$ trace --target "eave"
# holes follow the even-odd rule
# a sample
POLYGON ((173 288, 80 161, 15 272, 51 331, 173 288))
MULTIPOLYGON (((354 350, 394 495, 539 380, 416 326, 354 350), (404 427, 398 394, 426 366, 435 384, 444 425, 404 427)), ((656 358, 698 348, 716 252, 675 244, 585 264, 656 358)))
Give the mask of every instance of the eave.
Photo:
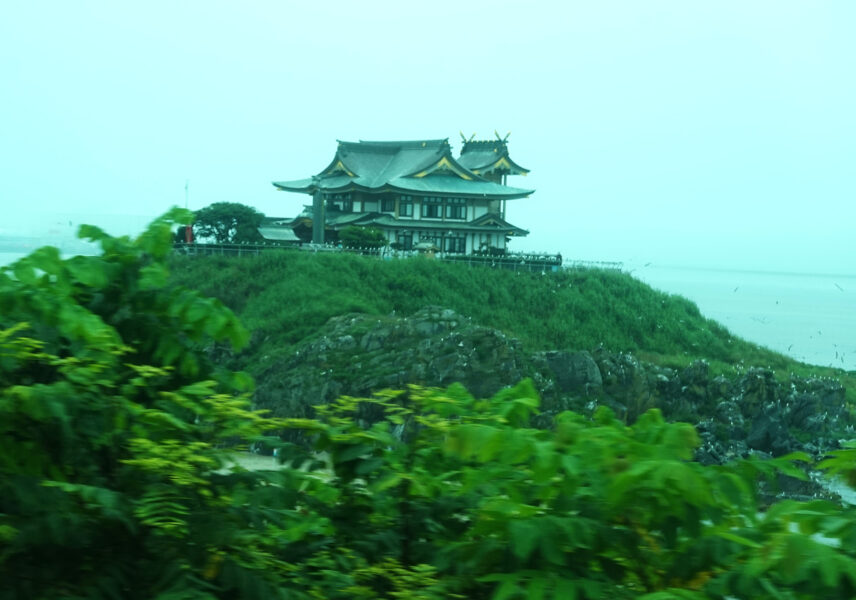
POLYGON ((371 225, 389 229, 428 230, 456 231, 465 232, 501 233, 505 235, 522 237, 528 235, 529 231, 513 225, 496 215, 485 215, 469 222, 459 221, 408 219, 397 219, 386 213, 371 212, 357 215, 349 213, 340 214, 327 223, 328 228, 338 229, 352 225, 371 225))
MULTIPOLYGON (((320 179, 318 183, 321 190, 331 193, 360 192, 370 194, 395 193, 419 196, 430 196, 457 197, 473 199, 501 199, 510 200, 528 197, 534 190, 510 187, 480 179, 468 181, 452 177, 447 180, 440 180, 444 175, 430 175, 422 178, 399 178, 380 187, 371 187, 359 184, 358 181, 338 176, 335 181, 320 179)), ((312 178, 300 180, 283 182, 273 182, 274 187, 281 191, 311 194, 315 193, 316 185, 312 178)))
POLYGON ((524 175, 528 174, 529 170, 522 167, 516 163, 508 156, 500 156, 495 162, 487 164, 483 166, 475 167, 471 168, 472 172, 480 175, 497 171, 501 173, 515 175, 524 175))

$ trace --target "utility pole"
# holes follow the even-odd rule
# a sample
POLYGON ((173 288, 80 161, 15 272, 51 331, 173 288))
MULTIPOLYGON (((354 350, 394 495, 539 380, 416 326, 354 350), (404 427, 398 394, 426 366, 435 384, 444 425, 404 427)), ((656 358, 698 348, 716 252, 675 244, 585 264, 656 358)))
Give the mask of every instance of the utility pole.
MULTIPOLYGON (((185 227, 185 243, 189 244, 194 242, 194 238, 193 233, 192 224, 187 224, 185 227)), ((185 186, 185 209, 188 209, 189 203, 189 179, 186 179, 185 186)))

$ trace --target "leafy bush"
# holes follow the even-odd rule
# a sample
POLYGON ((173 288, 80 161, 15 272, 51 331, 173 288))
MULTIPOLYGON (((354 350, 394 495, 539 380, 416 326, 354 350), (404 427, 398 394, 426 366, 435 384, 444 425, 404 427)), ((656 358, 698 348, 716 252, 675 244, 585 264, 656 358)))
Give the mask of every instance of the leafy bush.
POLYGON ((254 529, 251 522, 269 519, 266 506, 245 504, 266 482, 224 469, 236 439, 255 439, 275 425, 248 411, 251 382, 245 375, 220 371, 199 352, 201 346, 220 340, 240 347, 248 333, 221 303, 182 288, 164 288, 168 276, 163 262, 171 246, 171 225, 191 219, 186 211, 172 211, 136 240, 112 237, 95 228, 83 226, 81 236, 101 243, 102 256, 61 259, 56 248, 43 248, 0 272, 0 582, 1 598, 117 598, 259 596, 278 588, 270 529, 254 529))
MULTIPOLYGON (((550 430, 528 427, 539 402, 529 381, 484 400, 474 398, 460 387, 385 392, 372 398, 343 398, 318 410, 318 419, 267 419, 248 410, 251 380, 240 373, 223 371, 206 360, 202 350, 215 342, 245 343, 248 334, 220 302, 165 282, 172 226, 191 218, 185 211, 173 211, 135 240, 113 237, 87 226, 81 234, 102 244, 102 256, 61 259, 56 249, 44 247, 0 273, 0 598, 271 598, 556 599, 849 598, 856 594, 856 514, 827 502, 782 502, 760 513, 753 489, 758 476, 804 475, 791 464, 803 455, 706 468, 689 460, 699 439, 690 425, 665 423, 657 411, 648 411, 630 428, 601 408, 592 421, 568 411, 557 416, 550 430), (284 466, 251 472, 233 464, 236 450, 258 442, 276 448, 284 466), (310 446, 286 444, 269 435, 272 429, 301 431, 310 446)), ((854 481, 856 451, 847 446, 820 466, 854 481)), ((355 261, 348 277, 363 278, 371 264, 355 261)), ((408 282, 434 294, 437 283, 421 278, 408 282)))
POLYGON ((383 247, 387 244, 387 239, 384 233, 379 229, 371 227, 350 226, 343 229, 339 234, 339 239, 343 245, 348 248, 375 249, 383 247))
POLYGON ((290 466, 309 465, 304 503, 308 513, 328 524, 324 536, 311 532, 288 548, 289 563, 320 549, 324 562, 303 561, 299 573, 327 598, 533 598, 558 599, 643 598, 647 600, 722 598, 850 598, 856 591, 856 549, 850 542, 856 534, 854 515, 828 502, 783 502, 760 514, 754 491, 756 478, 784 473, 804 477, 791 463, 807 457, 796 455, 769 461, 749 460, 727 467, 704 467, 689 460, 699 440, 691 425, 665 423, 657 410, 648 412, 628 428, 607 409, 599 409, 593 422, 569 411, 558 416, 551 431, 526 426, 539 405, 531 384, 526 381, 487 400, 476 400, 457 385, 443 391, 413 387, 405 392, 386 392, 373 398, 343 398, 319 410, 319 420, 285 419, 285 426, 311 435, 313 447, 289 446, 282 454, 290 466), (382 412, 387 418, 367 428, 361 424, 366 414, 382 412), (411 584, 408 594, 399 594, 392 579, 405 576, 411 584), (333 580, 324 571, 332 562, 339 565, 333 580), (829 537, 827 544, 812 536, 819 533, 829 537))

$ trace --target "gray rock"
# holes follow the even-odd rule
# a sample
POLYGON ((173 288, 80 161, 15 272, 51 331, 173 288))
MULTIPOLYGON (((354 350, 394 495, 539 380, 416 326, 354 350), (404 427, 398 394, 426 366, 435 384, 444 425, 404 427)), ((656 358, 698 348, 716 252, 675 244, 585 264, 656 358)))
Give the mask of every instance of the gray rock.
POLYGON ((390 387, 401 388, 411 383, 433 386, 446 386, 455 382, 461 383, 477 396, 489 397, 502 388, 516 383, 525 377, 523 368, 526 358, 518 341, 490 328, 473 325, 469 320, 448 309, 428 307, 407 318, 392 316, 381 318, 362 315, 346 315, 330 319, 314 338, 303 343, 293 355, 269 368, 259 379, 254 401, 257 407, 269 409, 276 416, 303 416, 312 414, 311 406, 327 403, 341 395, 362 396, 390 387))
POLYGON ((769 369, 751 368, 736 382, 737 394, 740 399, 741 410, 745 417, 752 418, 756 416, 764 410, 775 405, 780 393, 780 385, 776 380, 773 372, 769 369))
POLYGON ((681 372, 680 377, 681 383, 686 386, 698 387, 703 389, 706 388, 709 382, 709 363, 704 360, 695 360, 681 372))
POLYGON ((731 440, 741 440, 746 438, 745 422, 738 403, 730 400, 720 402, 716 407, 714 418, 724 426, 724 434, 731 440))
POLYGON ((796 445, 785 424, 781 414, 772 410, 768 410, 756 416, 752 421, 746 440, 747 445, 752 449, 768 453, 774 456, 779 456, 792 451, 796 445))
POLYGON ((603 380, 598 366, 590 354, 584 351, 571 353, 569 352, 552 351, 540 353, 535 357, 542 357, 553 378, 558 391, 565 394, 576 394, 588 397, 599 392, 603 385, 603 380))
MULTIPOLYGON (((599 405, 611 406, 619 417, 631 423, 647 409, 660 408, 667 420, 682 420, 697 426, 702 443, 697 455, 710 462, 728 461, 752 451, 777 455, 800 448, 817 456, 837 447, 837 439, 853 436, 843 386, 833 379, 792 377, 788 382, 778 381, 771 370, 752 368, 737 376, 712 375, 706 361, 696 361, 679 371, 646 363, 628 353, 614 353, 600 347, 591 351, 545 351, 527 354, 517 340, 493 328, 476 325, 448 308, 427 307, 406 318, 394 315, 383 317, 354 314, 333 318, 312 338, 304 341, 293 354, 275 363, 257 378, 256 407, 271 409, 273 416, 311 416, 315 405, 327 403, 341 395, 364 396, 385 388, 402 388, 412 383, 436 387, 461 382, 475 397, 489 397, 501 389, 530 376, 541 395, 541 414, 532 425, 550 427, 553 415, 568 409, 589 415, 599 405), (811 435, 798 435, 803 444, 792 436, 789 427, 811 435)), ((265 338, 254 333, 252 344, 262 344, 265 338)))

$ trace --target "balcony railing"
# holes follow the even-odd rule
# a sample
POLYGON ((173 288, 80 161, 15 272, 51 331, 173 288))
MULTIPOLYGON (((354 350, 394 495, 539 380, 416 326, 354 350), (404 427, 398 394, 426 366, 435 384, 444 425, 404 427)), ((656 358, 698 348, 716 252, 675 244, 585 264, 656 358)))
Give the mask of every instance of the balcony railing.
POLYGON ((309 244, 295 245, 271 243, 246 244, 174 243, 174 252, 189 255, 215 255, 252 256, 271 251, 304 252, 346 252, 378 257, 384 259, 401 259, 416 256, 430 256, 437 259, 470 265, 521 271, 542 272, 555 272, 562 268, 592 268, 622 270, 624 264, 617 262, 578 261, 564 261, 561 254, 493 251, 469 254, 442 252, 429 252, 414 250, 396 250, 389 247, 375 248, 348 248, 331 244, 309 244))

